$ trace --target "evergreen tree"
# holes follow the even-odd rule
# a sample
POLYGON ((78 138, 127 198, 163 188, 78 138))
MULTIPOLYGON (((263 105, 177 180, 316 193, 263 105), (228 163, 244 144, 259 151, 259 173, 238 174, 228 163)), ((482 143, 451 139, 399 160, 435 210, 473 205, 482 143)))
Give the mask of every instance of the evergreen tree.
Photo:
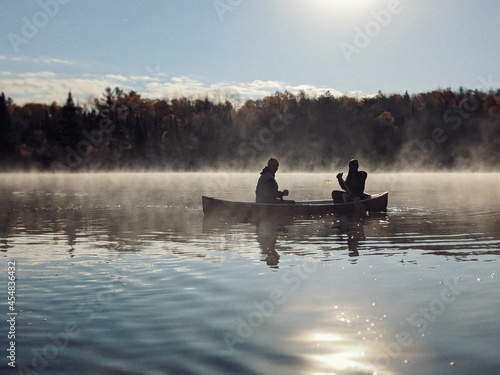
POLYGON ((68 146, 73 148, 77 148, 78 142, 84 138, 82 133, 83 129, 79 120, 80 108, 75 105, 72 96, 71 92, 69 92, 65 104, 62 108, 61 129, 63 146, 68 146))
POLYGON ((0 96, 0 156, 3 158, 9 158, 13 156, 15 152, 15 135, 12 126, 11 118, 10 114, 8 110, 8 103, 13 101, 9 98, 7 101, 3 92, 2 92, 0 96))

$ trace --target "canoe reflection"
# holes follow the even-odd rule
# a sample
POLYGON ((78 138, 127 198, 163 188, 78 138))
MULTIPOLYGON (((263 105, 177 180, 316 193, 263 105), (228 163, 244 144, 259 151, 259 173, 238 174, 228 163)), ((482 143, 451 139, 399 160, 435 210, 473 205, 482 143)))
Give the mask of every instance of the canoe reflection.
POLYGON ((338 259, 338 255, 347 250, 348 257, 357 258, 360 254, 360 248, 366 245, 365 225, 370 228, 369 233, 372 233, 373 227, 379 227, 377 223, 382 222, 387 223, 387 214, 381 214, 364 218, 340 216, 329 216, 325 218, 304 220, 284 219, 261 220, 253 223, 243 223, 218 220, 212 220, 208 217, 204 217, 203 226, 204 233, 224 232, 229 235, 235 231, 250 241, 256 241, 261 251, 262 259, 270 267, 277 268, 282 254, 292 254, 296 256, 304 256, 308 255, 321 258, 321 260, 333 260, 338 259), (311 253, 309 249, 311 244, 316 244, 323 251, 311 253), (251 233, 255 233, 255 238, 251 233))

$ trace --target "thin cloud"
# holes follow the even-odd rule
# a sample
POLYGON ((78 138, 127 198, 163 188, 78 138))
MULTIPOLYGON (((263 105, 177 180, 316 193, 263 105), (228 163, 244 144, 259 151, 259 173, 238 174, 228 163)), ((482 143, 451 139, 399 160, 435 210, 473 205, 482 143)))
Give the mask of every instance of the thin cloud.
POLYGON ((33 59, 33 62, 37 63, 52 64, 72 65, 76 63, 75 62, 68 60, 59 59, 55 58, 45 57, 47 58, 37 58, 33 59))
POLYGON ((334 88, 322 87, 318 87, 311 84, 304 84, 300 85, 291 85, 285 86, 285 90, 292 92, 298 92, 303 91, 309 94, 314 95, 322 95, 328 92, 334 97, 350 96, 351 97, 363 97, 363 93, 359 91, 355 91, 343 92, 338 90, 334 88))
POLYGON ((248 86, 252 88, 259 89, 278 89, 282 87, 282 84, 278 81, 270 81, 254 80, 249 83, 248 86))
POLYGON ((75 63, 74 61, 56 58, 50 57, 35 57, 33 58, 25 56, 12 56, 0 55, 0 60, 4 61, 21 62, 28 62, 38 64, 46 64, 69 65, 74 65, 75 63))
POLYGON ((202 87, 203 85, 200 81, 193 79, 187 76, 175 76, 171 78, 171 83, 177 85, 177 84, 189 86, 197 86, 202 87))
POLYGON ((20 77, 12 79, 4 79, 0 78, 0 86, 7 96, 13 98, 16 104, 20 105, 31 102, 48 103, 56 102, 62 104, 67 98, 68 92, 72 92, 74 98, 84 101, 89 97, 93 95, 100 95, 106 87, 114 87, 118 86, 126 90, 132 89, 131 87, 120 85, 116 81, 102 78, 96 79, 92 79, 74 78, 70 79, 50 78, 41 76, 34 73, 24 73, 24 77, 20 77))
POLYGON ((130 80, 135 81, 156 81, 159 79, 151 76, 129 76, 130 80))
POLYGON ((125 82, 130 80, 131 79, 122 75, 119 75, 107 74, 105 77, 108 79, 115 81, 118 81, 125 82))
POLYGON ((0 60, 7 61, 12 61, 17 62, 26 61, 27 59, 27 57, 23 56, 12 56, 0 55, 0 60))
POLYGON ((207 97, 217 102, 228 100, 237 106, 250 99, 258 99, 272 94, 277 91, 288 91, 294 93, 304 91, 310 95, 321 95, 328 91, 335 96, 361 96, 361 93, 344 93, 332 88, 318 87, 308 84, 291 86, 278 81, 271 81, 255 80, 248 82, 222 82, 208 85, 198 80, 185 75, 172 77, 167 80, 159 77, 147 76, 130 76, 111 74, 100 76, 86 74, 79 77, 69 77, 49 71, 36 72, 14 73, 5 71, 0 73, 0 88, 19 105, 29 102, 37 101, 43 103, 50 103, 55 102, 64 103, 70 90, 75 98, 85 102, 92 97, 97 97, 101 95, 106 87, 118 87, 126 92, 132 90, 136 91, 144 97, 154 99, 170 99, 179 97, 196 98, 202 98, 207 97))
POLYGON ((53 78, 57 76, 57 74, 53 72, 47 71, 43 71, 41 72, 33 72, 21 73, 17 74, 18 77, 27 78, 53 78))

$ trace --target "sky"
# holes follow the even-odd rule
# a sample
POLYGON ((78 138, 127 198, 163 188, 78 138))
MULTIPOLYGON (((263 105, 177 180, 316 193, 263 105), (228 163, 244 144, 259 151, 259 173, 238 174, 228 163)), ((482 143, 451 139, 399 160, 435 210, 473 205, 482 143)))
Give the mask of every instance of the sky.
POLYGON ((287 90, 294 93, 303 90, 314 96, 329 91, 335 95, 369 96, 381 91, 385 94, 408 92, 414 94, 448 87, 487 90, 500 88, 500 1, 496 0, 165 0, 148 1, 128 0, 26 0, 22 1, 3 1, 0 21, 0 90, 17 104, 29 102, 64 103, 69 91, 81 106, 101 96, 106 87, 137 91, 144 97, 163 99, 178 97, 207 97, 216 100, 244 101, 287 90))

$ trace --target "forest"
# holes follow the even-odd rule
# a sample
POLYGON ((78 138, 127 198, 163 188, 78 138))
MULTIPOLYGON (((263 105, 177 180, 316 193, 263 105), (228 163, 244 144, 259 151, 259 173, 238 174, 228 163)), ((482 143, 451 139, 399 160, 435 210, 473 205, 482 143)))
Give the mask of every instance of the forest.
POLYGON ((124 92, 118 88, 106 88, 101 96, 82 106, 76 105, 70 92, 64 105, 32 103, 17 105, 2 92, 0 99, 0 171, 29 170, 63 172, 107 170, 194 171, 206 169, 239 170, 259 170, 271 155, 280 159, 283 171, 328 171, 334 168, 345 167, 349 159, 358 158, 362 167, 368 170, 468 170, 497 171, 499 166, 500 136, 500 91, 458 90, 447 89, 410 95, 380 93, 371 97, 334 96, 329 92, 319 95, 283 92, 235 105, 231 101, 189 98, 157 99, 144 98, 136 91, 124 92))

